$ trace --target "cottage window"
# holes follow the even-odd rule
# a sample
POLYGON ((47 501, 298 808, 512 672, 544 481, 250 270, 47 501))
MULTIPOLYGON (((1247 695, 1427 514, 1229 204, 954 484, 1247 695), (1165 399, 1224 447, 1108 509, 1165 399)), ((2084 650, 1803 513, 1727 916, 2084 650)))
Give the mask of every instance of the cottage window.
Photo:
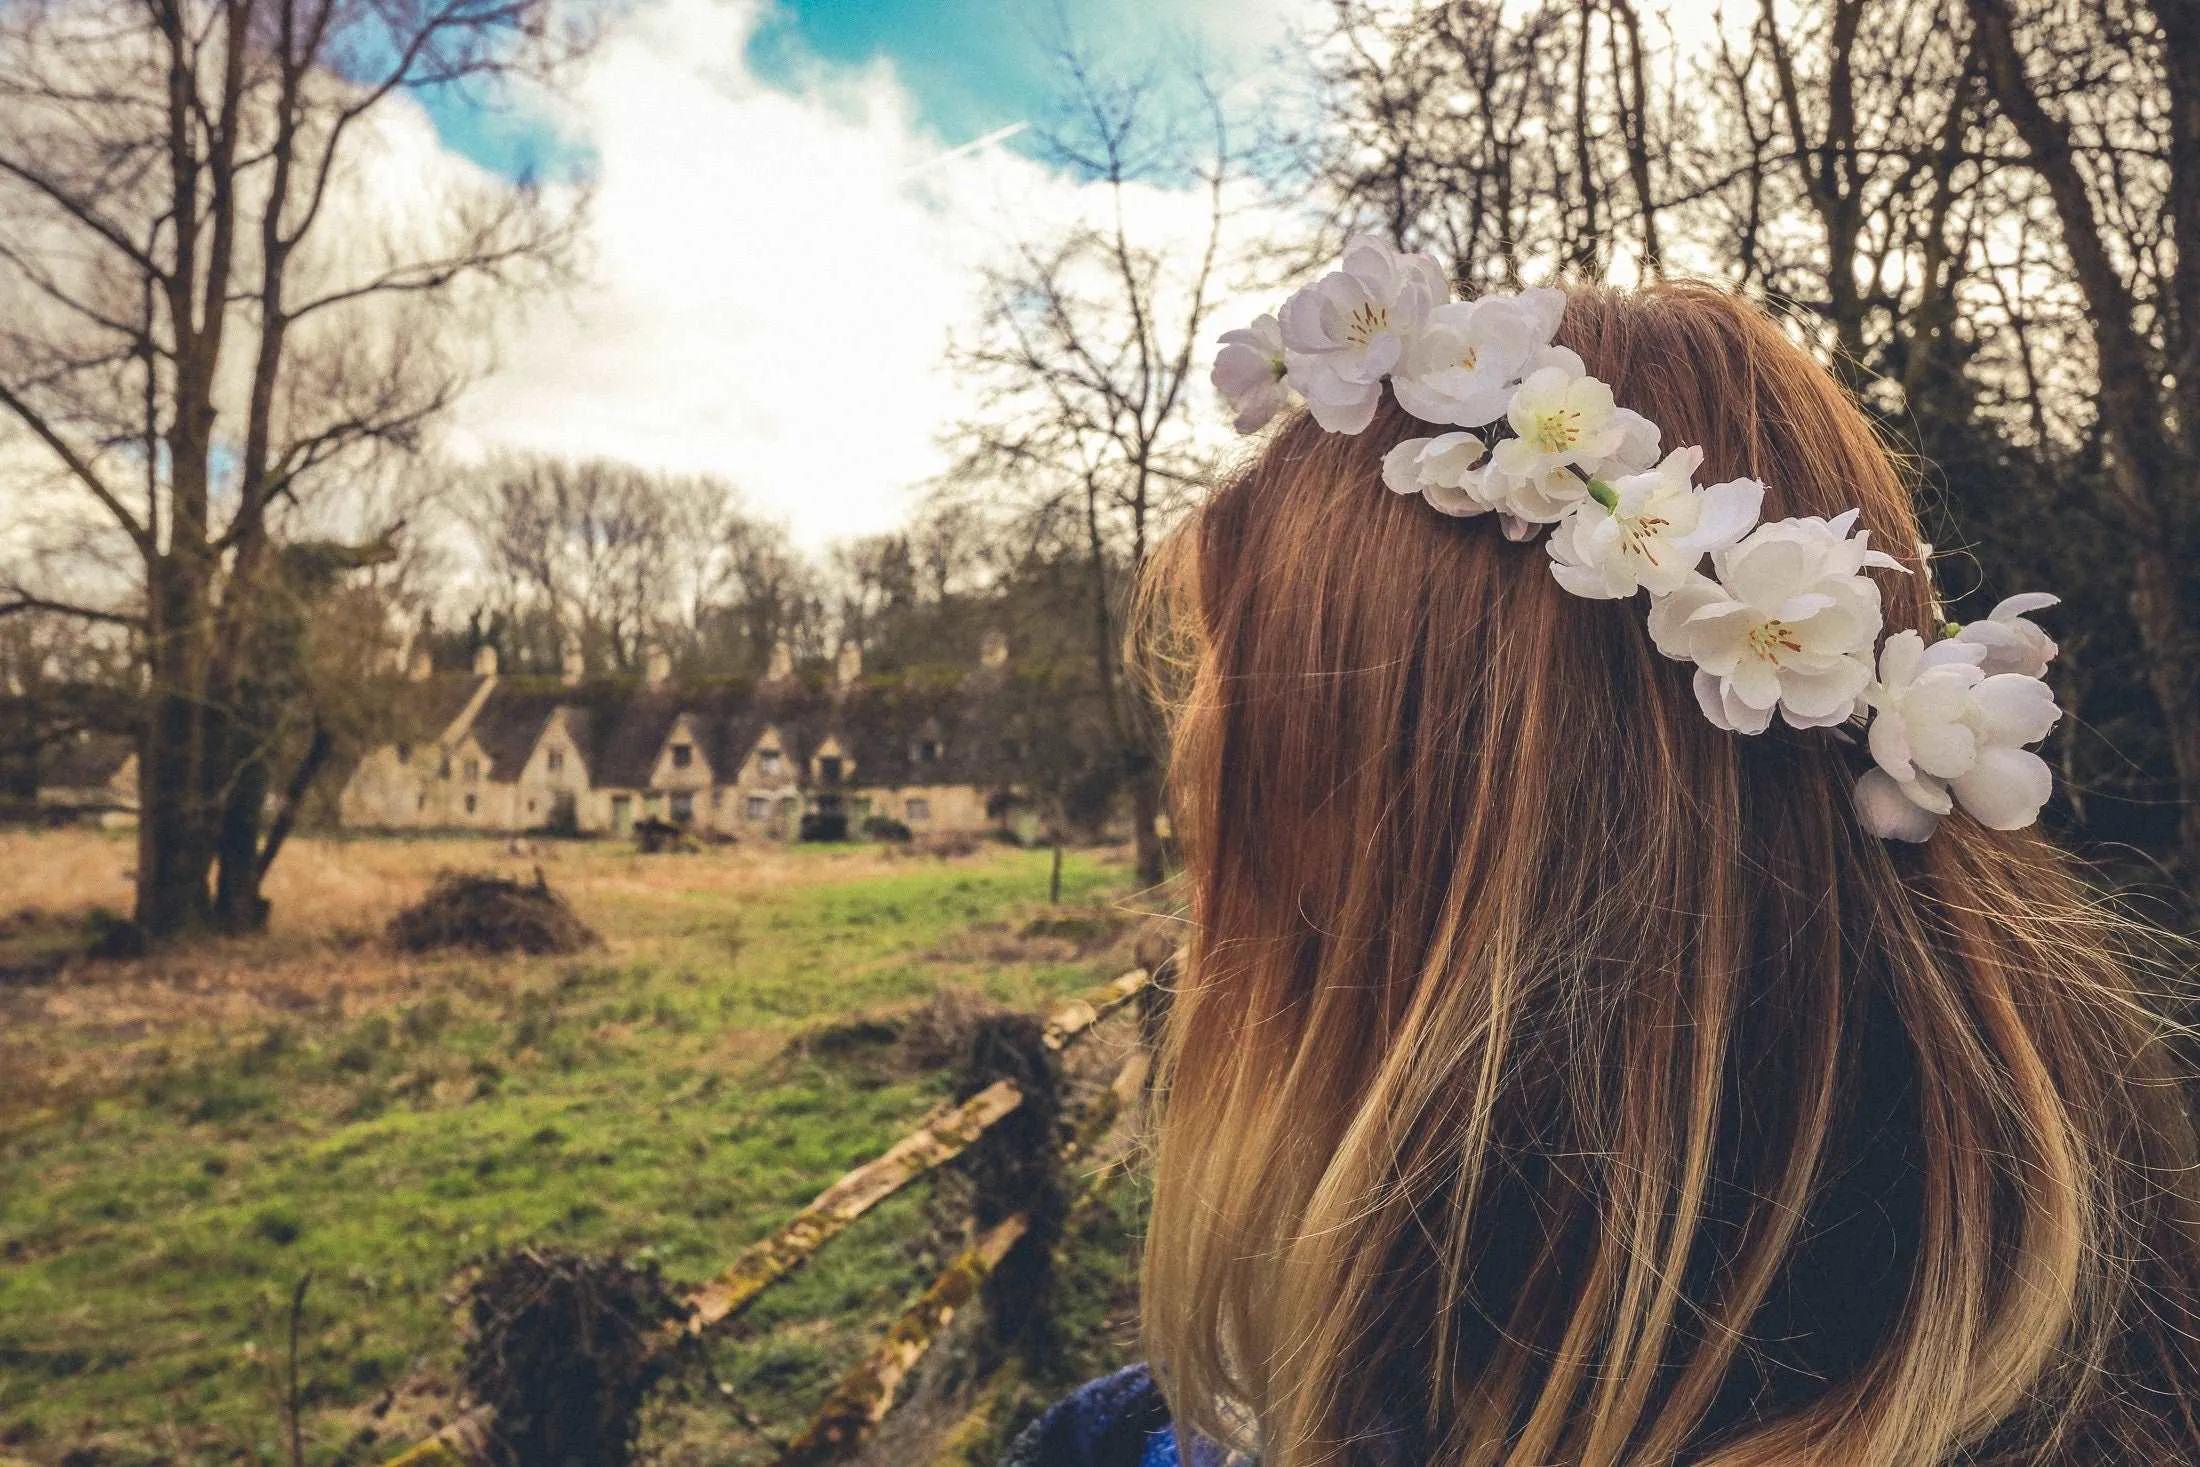
POLYGON ((564 763, 564 751, 555 749, 548 752, 546 759, 546 767, 549 773, 555 774, 562 771, 564 763))
POLYGON ((671 745, 672 767, 681 769, 688 768, 692 764, 693 750, 691 745, 683 743, 671 745))
POLYGON ((798 811, 800 802, 798 798, 793 796, 789 796, 781 799, 779 803, 779 812, 782 818, 790 818, 798 811))
POLYGON ((765 777, 778 777, 782 771, 782 755, 779 749, 768 749, 759 751, 758 758, 758 773, 765 777))
POLYGON ((477 806, 477 797, 469 792, 464 799, 464 810, 469 815, 475 814, 477 806))
POLYGON ((936 762, 940 756, 940 744, 935 740, 923 740, 916 745, 915 754, 917 762, 924 763, 936 762))
POLYGON ((442 780, 450 780, 452 773, 452 762, 448 754, 444 754, 439 760, 437 777, 442 780))
POLYGON ((745 809, 746 818, 751 821, 764 821, 770 813, 769 801, 763 796, 752 796, 747 799, 745 809))
POLYGON ((820 780, 829 784, 839 782, 842 778, 843 761, 840 757, 826 756, 818 760, 820 780))
POLYGON ((427 801, 426 793, 421 793, 416 796, 416 811, 424 811, 427 801))
POLYGON ((399 743, 396 747, 396 760, 401 765, 406 765, 410 763, 412 751, 409 743, 399 743))
POLYGON ((480 775, 480 764, 478 759, 469 758, 465 761, 464 776, 467 782, 478 782, 480 775))
POLYGON ((930 821, 931 815, 928 798, 913 798, 906 800, 905 811, 906 820, 911 824, 930 821))
POLYGON ((673 821, 685 824, 693 819, 693 795, 688 792, 676 792, 670 798, 670 813, 673 821))

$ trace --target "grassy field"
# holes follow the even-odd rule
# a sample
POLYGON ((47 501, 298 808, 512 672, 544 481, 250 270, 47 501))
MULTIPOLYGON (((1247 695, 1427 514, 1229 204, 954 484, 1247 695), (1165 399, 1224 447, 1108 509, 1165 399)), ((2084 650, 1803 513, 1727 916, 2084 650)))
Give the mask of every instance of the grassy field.
MULTIPOLYGON (((947 1079, 900 1044, 817 1044, 820 1030, 856 1015, 935 1013, 988 1003, 1030 1010, 1128 967, 1127 867, 1111 853, 1072 853, 1060 912, 1047 906, 1047 855, 994 846, 948 860, 853 846, 642 857, 615 845, 559 845, 516 858, 490 841, 299 841, 276 868, 271 932, 142 960, 46 968, 97 906, 126 906, 130 839, 68 832, 1 836, 0 1077, 0 1456, 60 1464, 283 1460, 279 1369, 292 1287, 310 1272, 299 1368, 309 1461, 373 1462, 452 1407, 458 1335, 453 1308, 468 1262, 519 1243, 549 1243, 655 1260, 673 1280, 699 1281, 938 1101, 947 1079), (537 864, 607 944, 577 958, 398 957, 380 941, 381 925, 441 868, 528 870, 537 864)), ((794 1431, 837 1375, 929 1278, 959 1240, 952 1181, 897 1196, 761 1302, 714 1351, 710 1382, 669 1393, 650 1416, 646 1459, 665 1463, 769 1461, 770 1447, 723 1399, 775 1435, 794 1431)), ((1127 1187, 1065 1269, 1065 1372, 1105 1367, 1124 1345, 1137 1190, 1127 1187)))

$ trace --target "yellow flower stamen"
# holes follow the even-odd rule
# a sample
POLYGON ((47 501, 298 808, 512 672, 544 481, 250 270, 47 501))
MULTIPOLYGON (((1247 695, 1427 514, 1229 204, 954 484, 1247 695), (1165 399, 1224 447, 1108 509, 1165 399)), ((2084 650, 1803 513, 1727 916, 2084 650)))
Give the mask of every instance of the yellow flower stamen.
POLYGON ((1799 653, 1803 650, 1792 628, 1786 623, 1775 619, 1763 622, 1751 628, 1746 639, 1749 651, 1762 660, 1779 663, 1781 652, 1799 653))
POLYGON ((1637 518, 1618 517, 1623 551, 1641 556, 1653 567, 1661 564, 1654 545, 1656 536, 1668 527, 1670 522, 1661 516, 1648 515, 1637 518))
POLYGON ((1374 336, 1389 328, 1389 309, 1374 302, 1364 302, 1354 309, 1346 328, 1346 334, 1356 346, 1364 347, 1374 336))
POLYGON ((1581 436, 1578 421, 1582 415, 1578 410, 1561 408, 1544 414, 1537 419, 1535 441, 1538 448, 1547 453, 1560 453, 1571 449, 1581 436))

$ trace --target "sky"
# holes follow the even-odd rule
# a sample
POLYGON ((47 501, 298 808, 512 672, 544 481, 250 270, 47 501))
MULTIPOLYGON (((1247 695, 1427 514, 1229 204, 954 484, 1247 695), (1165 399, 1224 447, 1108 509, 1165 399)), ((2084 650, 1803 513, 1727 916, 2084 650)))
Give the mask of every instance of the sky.
MULTIPOLYGON (((508 448, 614 456, 664 470, 717 473, 808 547, 900 524, 946 461, 938 437, 973 401, 943 362, 950 335, 972 321, 979 268, 1017 238, 1093 206, 1089 183, 1047 169, 1032 142, 1051 107, 1052 47, 1067 33, 1105 65, 1136 69, 1164 56, 1202 55, 1224 76, 1254 73, 1311 0, 849 0, 629 0, 561 96, 514 108, 454 94, 423 99, 436 143, 454 164, 559 183, 585 177, 595 192, 580 281, 556 298, 534 303, 500 333, 495 372, 459 403, 448 444, 462 458, 508 448)), ((1157 193, 1139 205, 1153 239, 1192 225, 1197 212, 1157 193)))

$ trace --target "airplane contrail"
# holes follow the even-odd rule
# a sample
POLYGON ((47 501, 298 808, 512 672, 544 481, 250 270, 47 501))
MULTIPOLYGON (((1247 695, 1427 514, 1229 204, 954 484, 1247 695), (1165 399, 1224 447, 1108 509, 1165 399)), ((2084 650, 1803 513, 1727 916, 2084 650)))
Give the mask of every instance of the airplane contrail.
POLYGON ((1030 125, 1027 121, 1016 121, 947 151, 911 168, 907 173, 915 175, 1006 140, 1027 130, 1030 125))

